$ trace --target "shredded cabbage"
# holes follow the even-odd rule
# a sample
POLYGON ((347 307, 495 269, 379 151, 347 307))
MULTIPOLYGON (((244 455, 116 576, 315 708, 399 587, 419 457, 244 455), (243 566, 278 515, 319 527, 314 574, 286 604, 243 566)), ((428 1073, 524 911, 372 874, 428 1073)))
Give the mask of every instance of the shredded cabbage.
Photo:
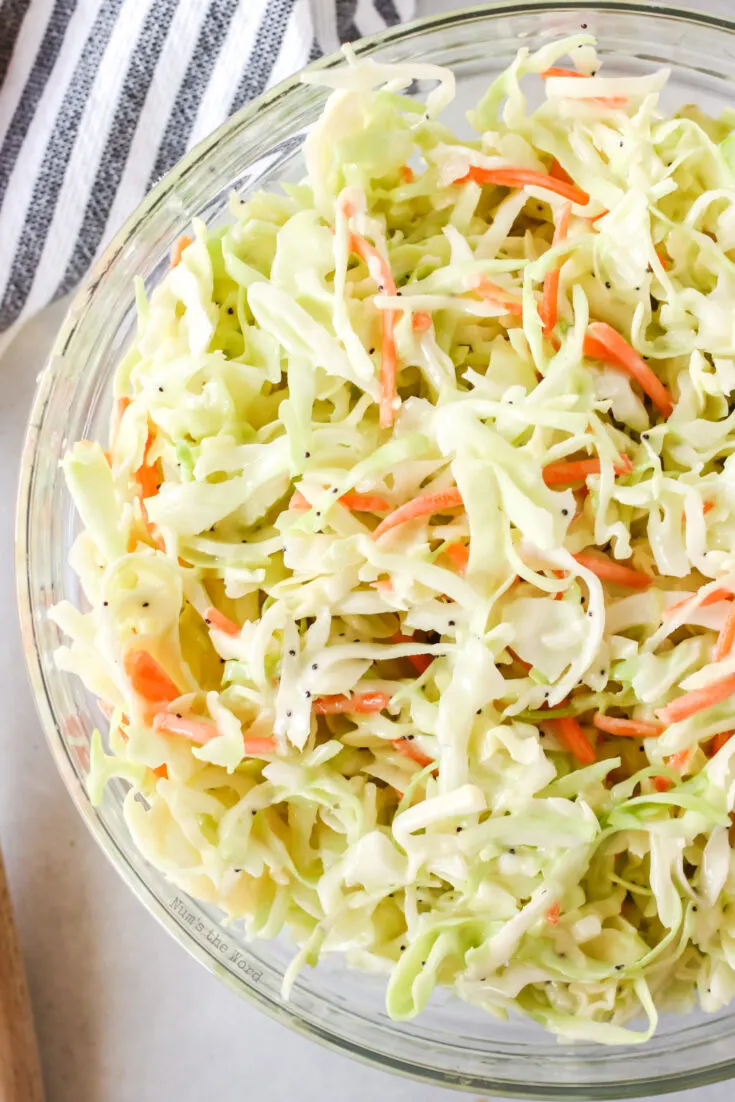
POLYGON ((622 1045, 650 1038, 661 1009, 724 1006, 735 994, 735 872, 728 830, 735 803, 735 658, 731 657, 735 584, 735 139, 731 115, 715 122, 691 107, 666 118, 657 106, 666 71, 635 78, 601 75, 592 36, 583 35, 520 54, 469 116, 478 136, 463 142, 437 119, 455 91, 451 72, 430 65, 357 62, 304 78, 333 90, 305 145, 306 179, 280 193, 231 198, 231 224, 213 231, 195 219, 191 241, 149 299, 138 286, 139 333, 117 374, 109 450, 81 441, 68 452, 63 469, 83 526, 70 557, 84 593, 83 612, 64 601, 51 614, 69 641, 58 650, 58 665, 80 675, 111 717, 108 735, 92 737, 89 791, 96 802, 113 776, 129 785, 124 817, 143 854, 181 888, 216 904, 252 938, 289 933, 300 947, 283 985, 287 994, 300 968, 341 952, 351 966, 387 975, 387 1011, 398 1020, 418 1014, 438 984, 497 1016, 522 1013, 564 1038, 622 1045), (530 112, 523 88, 544 78, 543 103, 530 112), (569 54, 583 79, 545 72, 569 54), (435 84, 424 106, 403 92, 414 82, 435 84))

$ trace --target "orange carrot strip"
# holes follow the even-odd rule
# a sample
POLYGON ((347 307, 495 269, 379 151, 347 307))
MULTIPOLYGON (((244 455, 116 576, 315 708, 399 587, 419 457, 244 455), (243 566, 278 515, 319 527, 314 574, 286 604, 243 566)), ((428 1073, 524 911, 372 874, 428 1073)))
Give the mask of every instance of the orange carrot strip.
MULTIPOLYGON (((697 604, 696 608, 700 608, 707 607, 725 600, 730 599, 733 595, 731 591, 721 587, 717 587, 709 593, 697 604)), ((669 618, 687 604, 693 600, 694 595, 690 595, 670 606, 663 612, 663 618, 669 618)))
POLYGON ((662 793, 669 791, 673 786, 673 781, 669 778, 661 776, 656 776, 652 778, 654 787, 657 792, 662 793))
POLYGON ((339 499, 340 503, 348 509, 360 512, 388 512, 391 508, 390 503, 380 496, 367 493, 360 493, 352 491, 342 495, 339 499))
POLYGON ((595 749, 584 735, 578 721, 573 717, 558 717, 548 721, 553 731, 568 751, 572 753, 579 763, 586 765, 591 764, 596 760, 595 749))
POLYGON ((135 692, 149 702, 173 701, 181 695, 181 691, 159 663, 145 650, 129 650, 124 657, 123 666, 126 675, 130 681, 135 692))
POLYGON ((546 913, 546 920, 548 924, 554 926, 558 924, 560 917, 560 906, 558 902, 554 902, 548 909, 546 913))
POLYGON ((312 710, 316 715, 348 714, 369 714, 382 711, 388 705, 390 698, 385 692, 360 692, 349 695, 328 695, 313 699, 312 710))
POLYGON ((729 740, 735 732, 731 731, 720 732, 715 735, 712 742, 711 752, 713 756, 718 753, 729 740))
MULTIPOLYGON (((351 491, 338 498, 340 504, 353 511, 372 512, 378 512, 389 511, 391 507, 389 502, 379 495, 351 491)), ((289 510, 307 510, 312 507, 301 491, 295 490, 289 502, 289 510)))
MULTIPOLYGON (((419 674, 423 674, 429 667, 432 664, 433 656, 426 654, 416 654, 407 656, 409 662, 412 664, 419 674)), ((414 637, 405 635, 399 632, 390 637, 390 642, 394 644, 401 643, 413 643, 418 641, 414 637)))
POLYGON ((647 574, 602 557, 582 552, 572 556, 580 565, 589 570, 602 580, 610 583, 637 589, 646 589, 652 584, 654 579, 647 574))
MULTIPOLYGON (((558 305, 561 265, 559 265, 545 275, 543 286, 542 302, 539 313, 544 327, 544 335, 549 337, 556 326, 558 318, 558 305)), ((553 236, 552 247, 561 243, 566 239, 571 215, 571 203, 566 203, 562 209, 553 236)))
POLYGON ((657 408, 665 417, 669 417, 673 409, 673 403, 669 392, 642 358, 622 336, 608 324, 603 322, 593 322, 588 328, 583 347, 584 355, 607 362, 624 370, 635 379, 657 408))
POLYGON ((154 730, 167 734, 181 736, 199 745, 204 745, 219 734, 216 724, 209 720, 199 717, 188 717, 178 716, 168 712, 159 712, 154 716, 153 721, 154 730))
MULTIPOLYGON (((389 428, 393 423, 395 412, 394 406, 398 396, 397 389, 398 362, 395 340, 395 327, 397 316, 395 311, 386 310, 382 312, 381 371, 380 424, 381 428, 389 428)), ((397 289, 390 267, 377 248, 358 235, 351 233, 349 240, 350 251, 357 253, 365 263, 371 275, 377 280, 379 292, 395 296, 397 289)))
POLYGON ((449 489, 421 495, 401 506, 385 517, 372 533, 373 538, 378 538, 386 532, 411 520, 441 512, 463 507, 463 502, 459 491, 456 487, 449 489))
POLYGON ((665 707, 657 710, 656 714, 663 723, 668 724, 679 722, 720 703, 729 698, 735 691, 735 673, 702 688, 693 690, 684 694, 665 707))
POLYGON ((471 289, 476 291, 484 301, 501 306, 511 315, 522 317, 523 307, 521 302, 513 297, 508 291, 491 281, 486 277, 481 275, 470 280, 469 285, 471 289))
POLYGON ((399 738, 392 741, 392 745, 399 753, 415 762, 423 767, 433 763, 434 759, 424 754, 411 740, 399 738))
POLYGON ((589 202, 589 195, 576 185, 556 178, 545 172, 521 167, 488 169, 472 166, 464 177, 455 180, 454 183, 461 183, 471 180, 482 185, 487 184, 519 189, 528 186, 540 187, 560 195, 574 203, 584 206, 589 202))
POLYGON ((399 167, 399 175, 403 183, 409 184, 414 181, 414 173, 410 166, 406 164, 399 167))
POLYGON ((676 753, 669 758, 666 764, 670 767, 682 771, 687 767, 690 757, 690 749, 685 749, 676 753))
POLYGON ((154 776, 159 779, 168 779, 168 774, 167 767, 164 763, 160 766, 152 769, 154 776))
POLYGON ((655 252, 657 257, 661 265, 664 270, 668 270, 671 266, 671 262, 662 249, 656 247, 655 252))
POLYGON ((183 252, 188 246, 192 244, 192 238, 187 235, 181 235, 174 244, 171 251, 170 269, 172 269, 180 263, 183 252))
POLYGON ((703 502, 703 515, 707 515, 715 506, 715 502, 710 500, 703 502))
POLYGON ((573 178, 569 175, 560 163, 554 157, 549 169, 549 174, 556 179, 562 180, 569 184, 574 184, 573 178))
POLYGON ((144 462, 135 473, 135 479, 138 485, 138 492, 141 499, 144 500, 156 495, 159 491, 161 480, 161 475, 157 465, 150 465, 144 462))
POLYGON ((417 312, 412 315, 412 327, 415 332, 425 332, 429 330, 433 324, 431 315, 424 312, 417 312))
POLYGON ((275 739, 271 737, 250 737, 244 736, 243 739, 244 752, 247 757, 260 757, 265 754, 269 754, 273 753, 277 750, 275 739))
POLYGON ((594 216, 592 216, 587 219, 592 225, 610 213, 608 209, 604 209, 603 211, 594 216))
POLYGON ((594 726, 600 730, 614 736, 623 737, 637 737, 646 738, 659 736, 665 730, 662 724, 612 717, 599 712, 594 715, 592 722, 594 726))
POLYGON ((444 548, 444 551, 452 561, 458 573, 463 576, 466 571, 469 558, 469 548, 463 543, 459 541, 453 541, 444 548))
POLYGON ((205 610, 205 622, 223 633, 233 636, 240 634, 241 628, 228 617, 217 609, 211 606, 205 610))
MULTIPOLYGON (((588 459, 555 462, 544 466, 542 473, 545 484, 551 486, 586 480, 587 476, 601 474, 601 460, 592 458, 588 459)), ((621 475, 629 474, 632 470, 632 463, 628 456, 621 455, 618 461, 614 462, 613 467, 616 474, 621 475)))
POLYGON ((719 634, 718 639, 713 652, 713 660, 717 662, 731 656, 732 651, 735 644, 735 604, 732 604, 729 610, 724 624, 719 634))

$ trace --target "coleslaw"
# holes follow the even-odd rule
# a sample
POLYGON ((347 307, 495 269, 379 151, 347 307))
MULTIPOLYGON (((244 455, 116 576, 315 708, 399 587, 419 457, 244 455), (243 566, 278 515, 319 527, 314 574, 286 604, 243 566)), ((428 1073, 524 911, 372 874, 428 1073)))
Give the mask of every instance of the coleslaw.
POLYGON ((71 551, 85 608, 63 601, 50 614, 69 640, 56 654, 60 667, 81 676, 110 718, 108 731, 92 735, 89 791, 97 802, 113 777, 126 781, 125 820, 143 855, 182 889, 218 907, 253 939, 288 933, 299 946, 283 984, 286 995, 301 969, 337 952, 353 967, 386 975, 388 1014, 411 1019, 440 985, 500 1018, 519 1011, 564 1038, 615 1044, 647 1041, 662 1009, 720 1009, 735 997, 735 876, 729 834, 735 803, 735 419, 735 115, 712 120, 690 106, 669 117, 657 105, 667 71, 627 78, 602 75, 593 37, 584 33, 518 56, 469 115, 476 137, 462 141, 439 118, 455 93, 452 72, 424 63, 384 65, 346 53, 346 65, 303 75, 332 92, 305 145, 306 179, 279 192, 232 198, 227 226, 194 226, 176 245, 169 274, 149 294, 137 286, 138 336, 116 372, 109 450, 86 440, 73 445, 62 466, 83 527, 71 551), (431 88, 424 102, 405 93, 412 84, 431 88))

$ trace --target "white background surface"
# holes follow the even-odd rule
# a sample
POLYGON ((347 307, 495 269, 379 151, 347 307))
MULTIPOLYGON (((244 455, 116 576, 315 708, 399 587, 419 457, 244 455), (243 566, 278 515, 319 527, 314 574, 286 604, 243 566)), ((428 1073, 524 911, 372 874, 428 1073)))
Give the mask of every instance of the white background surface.
MULTIPOLYGON (((13 521, 18 460, 35 378, 64 311, 56 305, 26 327, 0 362, 0 687, 0 830, 29 978, 50 1102, 242 1102, 324 1102, 324 1098, 349 1098, 351 1102, 459 1102, 459 1095, 386 1076, 322 1049, 265 1018, 227 990, 185 954, 136 901, 93 843, 65 792, 45 744, 26 682, 16 621, 13 570, 13 521)), ((733 1097, 733 1085, 725 1085, 665 1098, 689 1102, 722 1102, 733 1097)), ((689 6, 734 16, 735 0, 710 0, 689 6)), ((461 6, 439 0, 418 0, 420 14, 461 6)))

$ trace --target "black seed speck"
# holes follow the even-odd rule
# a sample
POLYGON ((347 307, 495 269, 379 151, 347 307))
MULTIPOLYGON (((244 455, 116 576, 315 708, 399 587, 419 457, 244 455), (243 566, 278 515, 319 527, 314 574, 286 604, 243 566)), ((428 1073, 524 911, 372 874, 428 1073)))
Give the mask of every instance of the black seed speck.
POLYGON ((315 515, 317 516, 315 517, 321 517, 321 511, 316 511, 315 515))
POLYGON ((288 653, 289 653, 289 656, 294 657, 296 656, 296 650, 294 649, 290 649, 288 653))
POLYGON ((696 912, 698 909, 697 905, 693 905, 691 909, 693 911, 691 912, 696 912))
POLYGON ((416 736, 414 734, 410 734, 410 735, 405 736, 406 740, 410 740, 408 741, 414 740, 416 736))
POLYGON ((615 965, 615 970, 618 971, 622 970, 624 966, 625 965, 620 964, 616 964, 618 965, 615 965))
POLYGON ((314 671, 315 671, 318 669, 318 665, 315 661, 310 668, 314 671))
POLYGON ((103 604, 104 607, 108 607, 109 603, 108 601, 104 601, 103 604))
POLYGON ((292 713, 291 711, 287 711, 286 714, 286 718, 290 718, 292 717, 292 713))
POLYGON ((609 281, 605 281, 605 286, 607 289, 611 289, 611 282, 609 281))
POLYGON ((164 390, 163 386, 159 386, 158 389, 158 391, 162 393, 164 390))
POLYGON ((310 699, 312 694, 311 693, 309 690, 305 690, 304 695, 306 699, 310 699))
POLYGON ((461 826, 457 826, 456 829, 457 834, 463 830, 463 827, 461 826))
POLYGON ((369 349, 369 353, 370 355, 374 354, 376 350, 375 349, 374 347, 373 347, 369 349))
POLYGON ((175 714, 176 718, 180 719, 182 718, 182 714, 181 713, 177 713, 175 714))
POLYGON ((337 494, 339 493, 339 489, 335 487, 331 491, 332 494, 337 494))
POLYGON ((234 308, 231 306, 227 308, 227 312, 229 315, 233 315, 234 313, 234 308))
POLYGON ((399 946, 401 952, 405 951, 407 945, 403 944, 399 946))
POLYGON ((512 855, 515 855, 516 851, 515 848, 509 848, 508 852, 512 855))
POLYGON ((588 26, 585 22, 584 24, 581 24, 581 28, 582 30, 586 30, 588 26))
POLYGON ((309 451, 306 451, 305 453, 305 457, 306 459, 310 458, 311 454, 309 451))
POLYGON ((143 602, 142 603, 142 607, 145 608, 149 607, 149 602, 147 601, 143 602))
POLYGON ((456 626, 456 622, 453 620, 449 620, 448 622, 448 626, 451 627, 452 627, 456 626))
POLYGON ((561 515, 565 517, 569 515, 569 509, 565 508, 564 507, 561 511, 561 515))

